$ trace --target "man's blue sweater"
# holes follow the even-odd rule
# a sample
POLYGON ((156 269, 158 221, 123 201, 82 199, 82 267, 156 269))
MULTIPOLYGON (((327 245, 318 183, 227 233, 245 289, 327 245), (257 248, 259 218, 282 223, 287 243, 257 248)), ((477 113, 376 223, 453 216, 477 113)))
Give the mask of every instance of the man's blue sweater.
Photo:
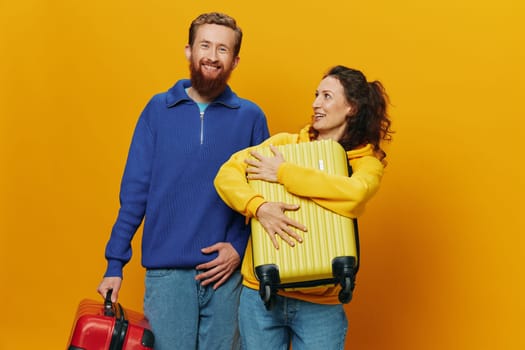
POLYGON ((200 250, 219 242, 230 242, 242 258, 249 235, 249 227, 245 223, 245 218, 227 207, 219 197, 213 185, 213 180, 219 168, 233 153, 250 146, 258 144, 269 136, 266 118, 261 109, 252 102, 238 97, 229 87, 201 113, 196 103, 188 97, 184 89, 191 85, 188 80, 181 80, 166 92, 155 95, 146 106, 139 119, 133 136, 121 185, 120 196, 121 206, 106 249, 107 268, 105 276, 122 276, 122 268, 131 258, 131 240, 144 218, 142 244, 142 265, 147 268, 193 268, 197 265, 214 259, 216 254, 205 255, 200 250))

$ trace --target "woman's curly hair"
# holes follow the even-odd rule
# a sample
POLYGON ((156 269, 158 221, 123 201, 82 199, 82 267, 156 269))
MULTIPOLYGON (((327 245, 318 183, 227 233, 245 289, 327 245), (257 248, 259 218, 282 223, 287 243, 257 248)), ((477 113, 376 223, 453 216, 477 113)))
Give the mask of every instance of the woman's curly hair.
MULTIPOLYGON (((339 65, 330 69, 322 78, 333 77, 339 80, 344 89, 346 99, 352 107, 352 114, 347 116, 347 127, 345 132, 339 142, 347 151, 370 144, 372 144, 376 153, 383 159, 387 155, 381 147, 381 141, 390 141, 392 138, 391 121, 387 112, 387 107, 389 103, 389 99, 382 84, 378 81, 368 82, 363 73, 358 70, 339 65)), ((317 138, 318 132, 311 127, 310 132, 312 139, 317 138)))

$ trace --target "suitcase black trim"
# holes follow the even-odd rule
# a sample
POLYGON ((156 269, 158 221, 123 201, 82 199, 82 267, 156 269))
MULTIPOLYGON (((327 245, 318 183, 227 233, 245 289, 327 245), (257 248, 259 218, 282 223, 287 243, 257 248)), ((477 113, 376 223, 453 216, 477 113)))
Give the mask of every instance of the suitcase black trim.
POLYGON ((270 310, 273 305, 273 300, 278 289, 311 287, 334 284, 333 285, 341 284, 341 290, 338 296, 339 301, 344 304, 348 303, 352 300, 353 291, 355 287, 355 280, 358 267, 358 259, 353 256, 344 256, 342 257, 337 257, 332 260, 332 266, 333 278, 320 279, 309 281, 305 281, 290 283, 280 283, 280 279, 278 266, 274 264, 266 264, 255 267, 255 272, 259 282, 259 293, 267 309, 270 310))
POLYGON ((122 350, 123 346, 126 336, 128 328, 128 322, 125 318, 124 308, 118 303, 115 308, 116 310, 115 318, 116 318, 114 327, 113 331, 113 335, 110 343, 109 350, 122 350))

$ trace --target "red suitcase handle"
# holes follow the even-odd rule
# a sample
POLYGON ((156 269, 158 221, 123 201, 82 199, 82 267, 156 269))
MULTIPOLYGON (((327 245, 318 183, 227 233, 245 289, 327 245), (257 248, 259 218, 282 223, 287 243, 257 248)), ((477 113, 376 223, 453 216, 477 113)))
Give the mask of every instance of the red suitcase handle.
POLYGON ((115 308, 111 300, 111 296, 113 291, 112 289, 109 289, 107 292, 104 303, 104 314, 105 316, 114 317, 115 315, 115 308))

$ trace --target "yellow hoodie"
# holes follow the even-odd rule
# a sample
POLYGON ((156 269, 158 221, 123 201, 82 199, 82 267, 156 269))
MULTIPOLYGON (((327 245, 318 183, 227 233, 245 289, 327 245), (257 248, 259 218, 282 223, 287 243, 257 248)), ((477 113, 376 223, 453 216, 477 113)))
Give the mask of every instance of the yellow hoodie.
MULTIPOLYGON (((383 165, 374 155, 373 146, 369 144, 364 147, 346 152, 353 171, 352 176, 329 175, 321 171, 285 162, 279 167, 277 177, 279 182, 290 193, 303 197, 308 197, 319 205, 347 217, 355 218, 362 214, 366 203, 375 193, 379 187, 380 181, 383 174, 383 165)), ((310 126, 306 125, 298 134, 280 133, 271 137, 258 146, 251 147, 235 153, 220 169, 214 181, 215 186, 220 197, 232 208, 249 218, 254 216, 259 206, 266 202, 262 195, 253 190, 246 180, 246 170, 247 164, 243 161, 250 157, 250 151, 258 147, 270 145, 281 145, 298 143, 310 141, 309 130, 310 126)), ((300 290, 288 291, 278 290, 279 295, 321 304, 339 304, 338 295, 341 286, 331 287, 322 286, 300 290)), ((251 242, 250 238, 242 264, 243 286, 258 290, 259 284, 254 272, 251 242)))

